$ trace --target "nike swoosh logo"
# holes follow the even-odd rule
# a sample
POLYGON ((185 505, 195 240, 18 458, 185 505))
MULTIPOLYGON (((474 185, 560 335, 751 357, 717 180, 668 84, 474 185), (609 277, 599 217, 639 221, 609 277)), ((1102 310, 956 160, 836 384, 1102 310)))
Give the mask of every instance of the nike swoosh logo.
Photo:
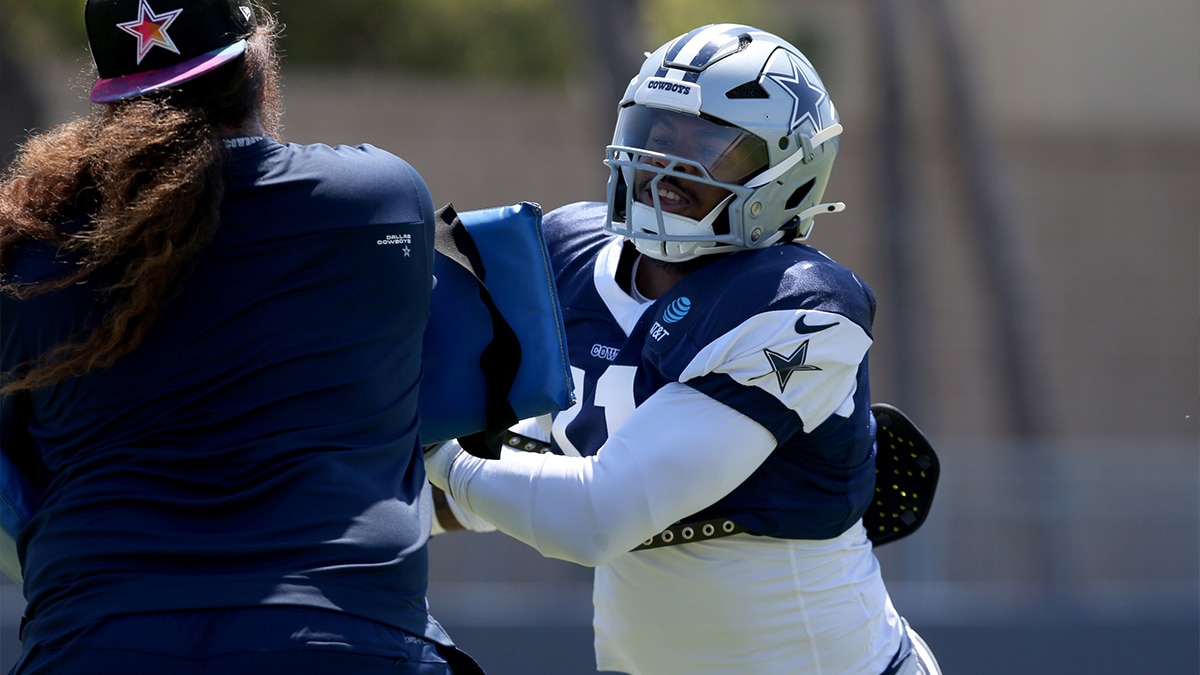
POLYGON ((796 321, 795 330, 798 334, 803 335, 813 334, 838 325, 838 323, 834 323, 822 325, 810 326, 805 323, 805 315, 801 315, 799 319, 796 321))

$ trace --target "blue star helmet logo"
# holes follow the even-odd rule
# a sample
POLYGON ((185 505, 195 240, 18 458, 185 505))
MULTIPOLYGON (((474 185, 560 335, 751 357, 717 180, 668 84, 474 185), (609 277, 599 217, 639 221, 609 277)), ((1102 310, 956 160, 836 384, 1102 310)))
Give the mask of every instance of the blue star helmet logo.
POLYGON ((793 133, 807 120, 814 128, 814 133, 822 130, 826 126, 821 110, 828 105, 828 96, 815 73, 794 55, 784 50, 778 50, 766 67, 764 76, 781 86, 793 100, 791 123, 789 128, 793 133))

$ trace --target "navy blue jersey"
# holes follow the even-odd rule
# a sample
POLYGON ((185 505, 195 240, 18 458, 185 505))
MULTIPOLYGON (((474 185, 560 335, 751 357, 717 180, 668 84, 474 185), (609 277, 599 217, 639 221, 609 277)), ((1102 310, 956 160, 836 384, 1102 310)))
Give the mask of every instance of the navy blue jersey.
MULTIPOLYGON (((789 244, 734 253, 713 259, 648 306, 631 299, 616 279, 629 275, 630 255, 616 256, 613 237, 600 229, 606 213, 604 204, 574 204, 549 213, 543 222, 563 312, 579 402, 555 418, 553 439, 556 451, 566 454, 594 455, 627 413, 669 382, 684 383, 754 419, 773 434, 779 446, 752 476, 730 494, 688 520, 728 516, 757 534, 794 539, 829 539, 846 530, 862 516, 872 496, 874 483, 874 419, 870 413, 867 356, 875 307, 874 295, 862 280, 809 245, 789 244)), ((662 433, 668 436, 677 420, 664 420, 662 433)))
MULTIPOLYGON (((285 145, 266 139, 234 150, 218 229, 179 291, 135 350, 112 365, 43 389, 3 399, 3 450, 28 469, 39 461, 44 501, 20 537, 30 627, 40 635, 56 634, 110 613, 281 605, 336 609, 446 641, 426 610, 428 516, 420 497, 425 478, 418 436, 417 394, 421 373, 421 346, 432 286, 433 208, 426 184, 407 162, 371 146, 285 145)), ((2 299, 2 364, 5 371, 85 329, 97 307, 94 291, 87 283, 24 300, 2 299)), ((15 280, 31 281, 57 274, 65 262, 43 243, 17 249, 7 270, 15 280)))

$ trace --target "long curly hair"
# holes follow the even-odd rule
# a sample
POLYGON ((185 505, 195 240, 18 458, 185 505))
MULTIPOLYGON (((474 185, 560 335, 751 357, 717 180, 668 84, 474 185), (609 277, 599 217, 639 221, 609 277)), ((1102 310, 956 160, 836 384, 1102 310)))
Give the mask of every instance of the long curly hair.
POLYGON ((96 301, 103 317, 96 326, 0 376, 0 395, 44 387, 112 364, 117 358, 135 349, 185 277, 218 225, 228 151, 220 138, 257 120, 266 134, 279 137, 281 115, 279 66, 275 46, 280 25, 263 7, 255 7, 259 25, 249 38, 244 56, 181 86, 118 102, 93 106, 88 114, 28 139, 0 183, 0 292, 21 300, 85 281, 97 287, 96 301), (28 284, 12 278, 7 267, 16 245, 37 240, 48 242, 69 259, 78 261, 68 274, 28 284))

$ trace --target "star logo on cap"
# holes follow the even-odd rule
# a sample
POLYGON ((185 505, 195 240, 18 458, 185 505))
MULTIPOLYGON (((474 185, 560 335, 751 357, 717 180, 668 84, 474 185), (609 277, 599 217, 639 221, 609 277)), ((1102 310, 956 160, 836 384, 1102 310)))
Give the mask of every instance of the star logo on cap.
POLYGON ((120 29, 138 38, 138 54, 137 61, 139 65, 153 47, 158 46, 177 54, 181 53, 168 34, 167 29, 182 12, 182 8, 158 14, 150 7, 147 0, 139 0, 139 15, 137 20, 116 24, 120 29))
POLYGON ((781 56, 774 59, 766 76, 784 88, 793 100, 792 122, 791 129, 795 130, 807 119, 819 131, 825 127, 821 117, 821 105, 827 97, 826 91, 810 83, 804 69, 790 53, 780 51, 781 56))

